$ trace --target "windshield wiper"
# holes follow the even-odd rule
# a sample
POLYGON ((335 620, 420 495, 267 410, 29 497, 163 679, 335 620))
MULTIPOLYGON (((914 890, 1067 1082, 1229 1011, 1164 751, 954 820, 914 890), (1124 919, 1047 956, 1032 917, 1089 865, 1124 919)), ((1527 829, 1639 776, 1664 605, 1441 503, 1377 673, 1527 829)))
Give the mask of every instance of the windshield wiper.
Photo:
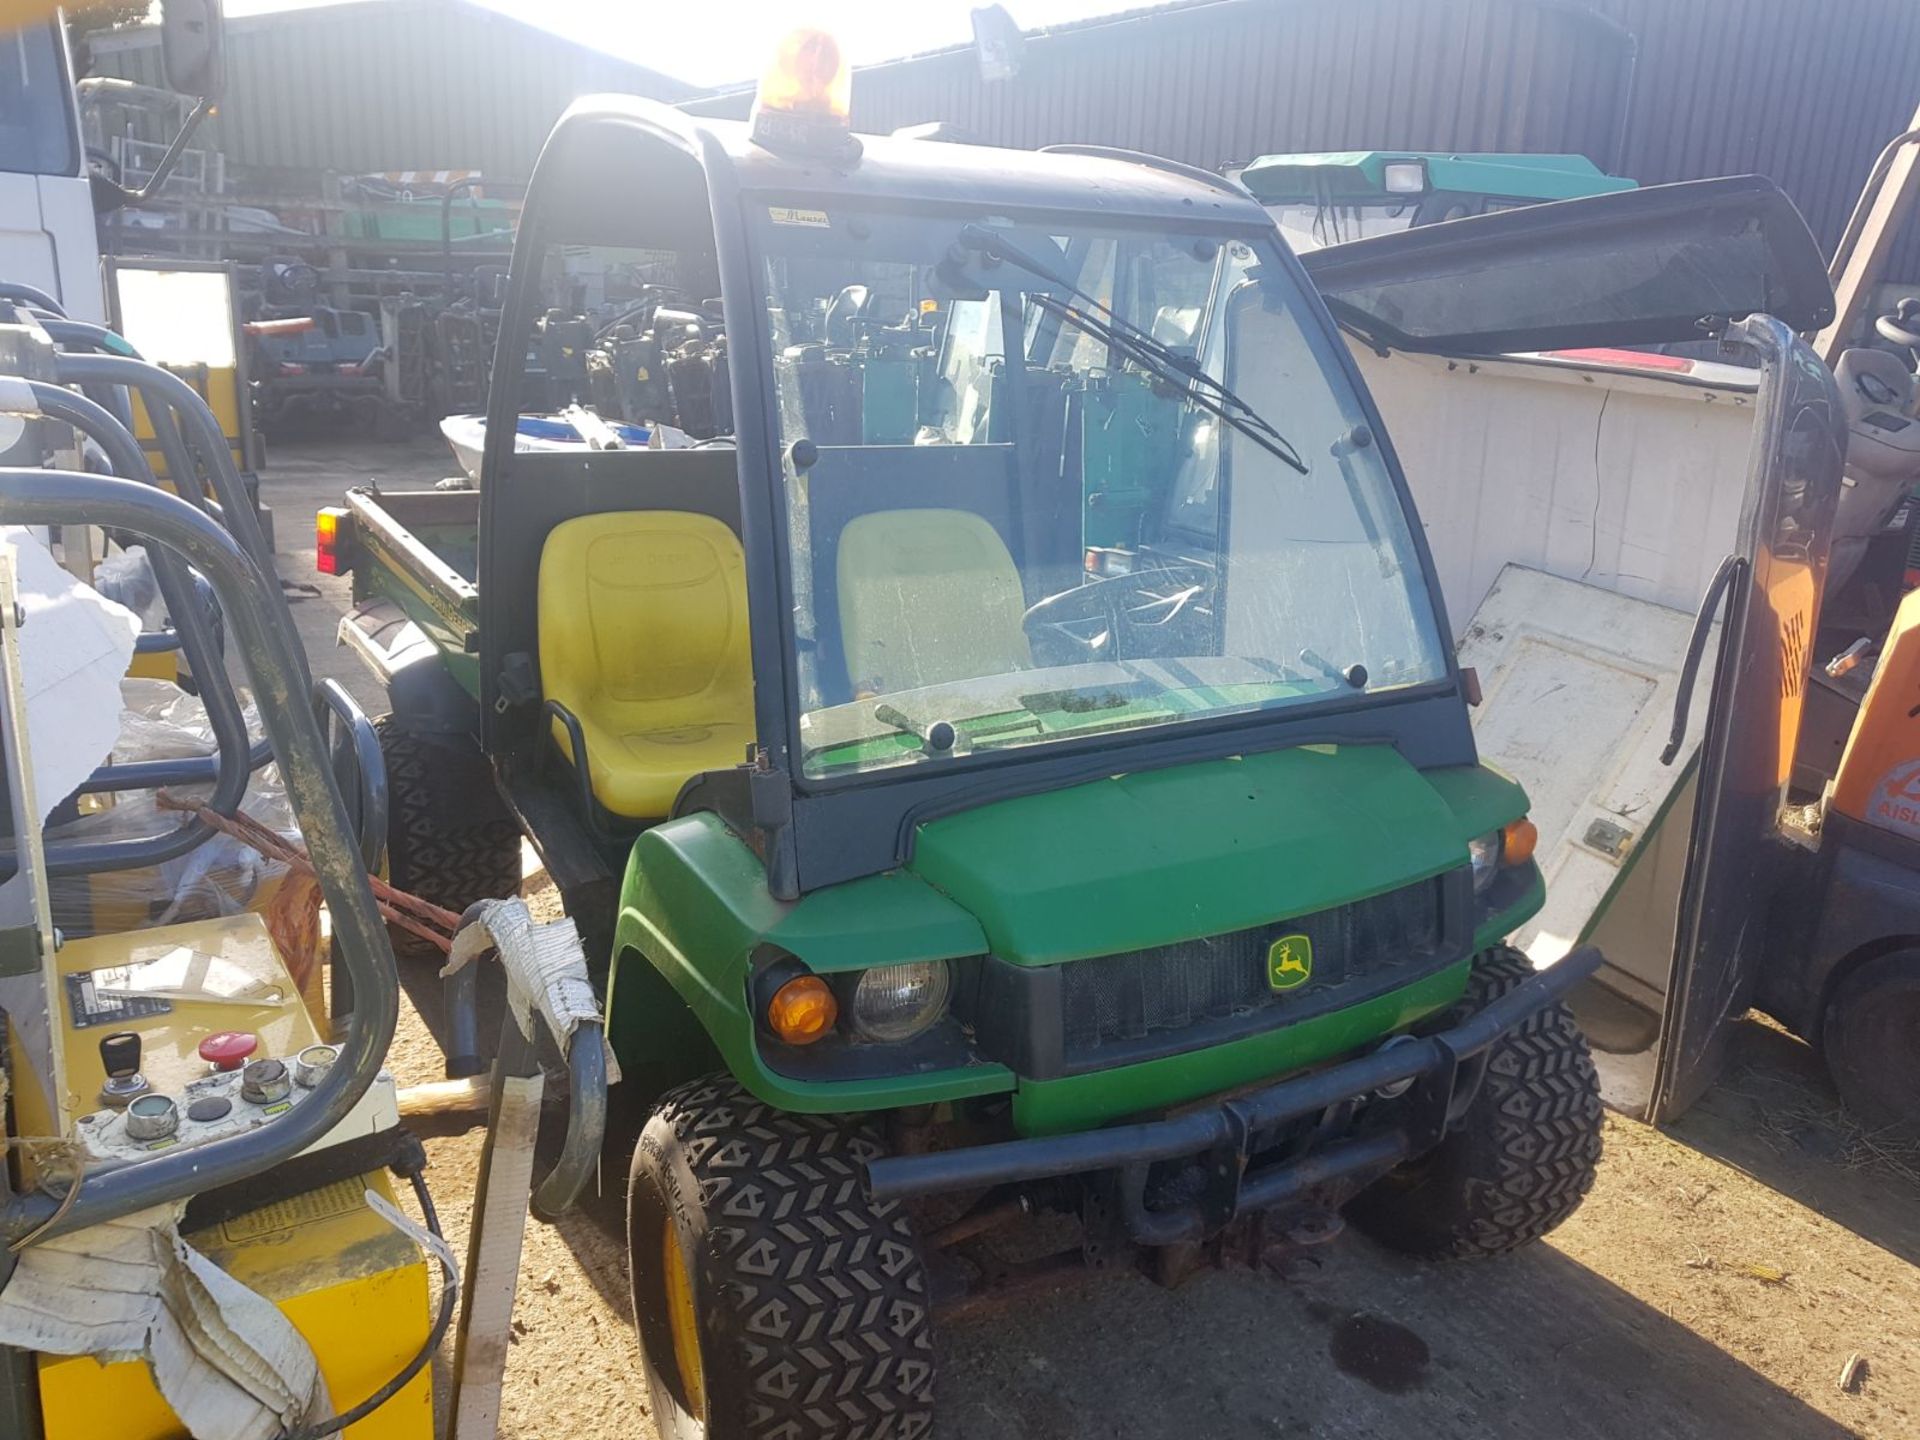
POLYGON ((1060 288, 1092 308, 1088 311, 1050 294, 1034 293, 1028 298, 1041 309, 1102 340, 1143 369, 1179 389, 1185 397, 1209 413, 1231 425, 1301 475, 1310 471, 1295 446, 1256 410, 1192 358, 1172 348, 1075 285, 1062 274, 987 227, 971 223, 961 230, 961 243, 1008 262, 1060 288))
POLYGON ((874 708, 873 717, 876 721, 920 740, 923 750, 930 755, 950 754, 962 733, 949 721, 935 720, 921 726, 896 707, 888 703, 881 703, 874 708))

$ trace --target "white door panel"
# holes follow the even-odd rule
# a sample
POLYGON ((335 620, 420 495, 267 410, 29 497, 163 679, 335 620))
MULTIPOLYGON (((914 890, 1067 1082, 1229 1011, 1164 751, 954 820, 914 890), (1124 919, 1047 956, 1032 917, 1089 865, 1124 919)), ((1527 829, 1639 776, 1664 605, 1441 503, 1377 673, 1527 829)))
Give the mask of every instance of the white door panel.
MULTIPOLYGON (((1551 963, 1579 943, 1681 779, 1685 758, 1699 742, 1697 718, 1674 767, 1658 763, 1668 732, 1693 617, 1682 611, 1516 566, 1504 569, 1468 625, 1459 648, 1461 664, 1478 669, 1484 698, 1472 717, 1481 758, 1524 785, 1540 835, 1537 854, 1547 882, 1547 907, 1514 938, 1539 964, 1551 963)), ((1711 684, 1711 644, 1695 690, 1702 709, 1711 684)))
POLYGON ((1357 344, 1353 348, 1403 466, 1432 550, 1456 640, 1503 568, 1514 563, 1676 609, 1692 610, 1733 541, 1745 485, 1753 415, 1752 383, 1728 367, 1710 367, 1723 386, 1537 359, 1462 360, 1396 353, 1384 358, 1357 344))
POLYGON ((32 175, 0 172, 0 278, 32 285, 59 299, 62 286, 51 240, 42 224, 38 178, 32 175))

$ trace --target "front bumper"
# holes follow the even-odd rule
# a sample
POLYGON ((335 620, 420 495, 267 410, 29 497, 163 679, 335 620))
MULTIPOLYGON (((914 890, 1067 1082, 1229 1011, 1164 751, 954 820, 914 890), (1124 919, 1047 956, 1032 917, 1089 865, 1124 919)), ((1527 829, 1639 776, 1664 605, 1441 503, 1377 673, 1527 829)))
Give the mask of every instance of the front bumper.
POLYGON ((1219 1229, 1238 1215, 1272 1208, 1331 1181, 1379 1174, 1436 1146, 1475 1094, 1484 1066, 1474 1062, 1506 1033, 1592 975, 1603 962, 1599 949, 1581 947, 1451 1028, 1433 1035, 1401 1038, 1355 1059, 1263 1087, 1175 1117, 1057 1136, 1021 1139, 961 1149, 881 1158, 867 1163, 868 1191, 881 1201, 1067 1176, 1118 1172, 1122 1216, 1130 1236, 1141 1244, 1162 1245, 1194 1240, 1219 1229), (1257 1136, 1383 1090, 1395 1091, 1380 1125, 1322 1142, 1279 1161, 1250 1169, 1257 1136), (1148 1206, 1148 1169, 1158 1161, 1199 1160, 1208 1176, 1199 1198, 1169 1210, 1148 1206))

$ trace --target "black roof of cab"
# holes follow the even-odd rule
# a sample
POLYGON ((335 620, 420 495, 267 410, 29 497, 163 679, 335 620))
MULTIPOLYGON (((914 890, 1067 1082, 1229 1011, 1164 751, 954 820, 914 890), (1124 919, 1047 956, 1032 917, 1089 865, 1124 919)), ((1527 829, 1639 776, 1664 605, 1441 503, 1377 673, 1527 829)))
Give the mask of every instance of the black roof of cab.
POLYGON ((1111 214, 1115 219, 1270 229, 1272 221, 1249 195, 1218 176, 1171 161, 1091 146, 1064 146, 1036 152, 890 136, 859 136, 847 160, 766 149, 752 140, 748 123, 696 117, 655 102, 625 95, 592 95, 574 102, 560 119, 544 147, 528 197, 528 212, 560 210, 549 222, 552 232, 586 243, 594 234, 632 236, 637 224, 658 231, 662 221, 661 184, 693 184, 704 173, 717 212, 724 191, 768 197, 794 194, 890 204, 990 204, 1015 209, 1058 209, 1064 202, 1083 215, 1111 214), (644 179, 636 170, 656 172, 646 182, 623 186, 604 183, 613 175, 644 179), (676 177, 666 158, 676 151, 694 164, 676 177), (599 186, 577 187, 582 172, 602 177, 599 186), (588 202, 577 215, 568 198, 588 202))

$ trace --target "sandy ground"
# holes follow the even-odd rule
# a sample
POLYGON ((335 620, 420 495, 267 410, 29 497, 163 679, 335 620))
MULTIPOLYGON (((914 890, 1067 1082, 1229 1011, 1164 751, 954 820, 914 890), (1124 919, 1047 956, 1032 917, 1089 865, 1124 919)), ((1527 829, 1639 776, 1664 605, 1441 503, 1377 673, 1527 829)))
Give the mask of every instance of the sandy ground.
MULTIPOLYGON (((1920 1155, 1849 1125, 1811 1054, 1793 1039, 1754 1021, 1742 1027, 1728 1076, 1697 1110, 1666 1132, 1610 1117, 1599 1183, 1583 1209, 1542 1245, 1499 1261, 1448 1267, 1414 1266, 1348 1233, 1280 1274, 1243 1269, 1204 1272, 1172 1292, 1127 1272, 1109 1272, 942 1329, 939 1433, 951 1440, 1090 1440, 1123 1437, 1496 1436, 1652 1440, 1656 1437, 1915 1437, 1920 1431, 1920 1155)), ((625 1166, 612 1146, 598 1196, 559 1227, 528 1226, 501 1434, 526 1440, 646 1440, 652 1436, 628 1313, 621 1213, 625 1166)), ((372 474, 397 489, 446 473, 445 450, 428 438, 410 446, 276 446, 265 477, 286 579, 312 581, 310 511, 372 474)), ((392 1065, 403 1084, 439 1078, 437 984, 425 965, 405 975, 410 1000, 392 1065)), ((318 672, 344 679, 373 708, 379 697, 332 642, 345 587, 320 580, 320 593, 294 605, 318 672)), ((431 1139, 431 1180, 456 1247, 463 1247, 480 1137, 431 1139)))

